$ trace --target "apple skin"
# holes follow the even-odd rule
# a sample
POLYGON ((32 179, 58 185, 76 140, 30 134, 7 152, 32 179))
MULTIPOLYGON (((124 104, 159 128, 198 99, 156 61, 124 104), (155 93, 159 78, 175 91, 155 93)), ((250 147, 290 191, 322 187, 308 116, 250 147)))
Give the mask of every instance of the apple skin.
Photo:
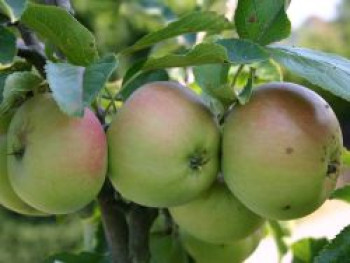
POLYGON ((150 231, 149 240, 149 244, 150 252, 151 256, 150 263, 189 263, 188 257, 177 232, 173 231, 171 221, 170 223, 163 212, 161 211, 153 223, 150 231))
POLYGON ((7 130, 11 119, 11 115, 8 115, 0 117, 0 204, 6 208, 12 211, 23 215, 32 216, 41 216, 45 215, 45 214, 33 208, 28 205, 21 199, 18 196, 14 191, 11 185, 8 177, 7 166, 7 155, 8 157, 7 148, 7 130))
POLYGON ((107 163, 107 151, 106 138, 102 127, 92 111, 86 108, 83 118, 72 118, 61 112, 50 94, 41 94, 35 96, 24 103, 15 114, 10 124, 8 132, 8 152, 12 153, 7 160, 9 177, 11 184, 18 196, 31 206, 46 213, 59 214, 71 213, 80 209, 93 200, 100 190, 105 178, 107 163))
POLYGON ((215 179, 219 166, 220 133, 216 122, 213 116, 200 99, 189 89, 184 87, 176 82, 154 82, 147 84, 135 91, 125 103, 113 120, 107 133, 109 152, 109 173, 112 184, 124 197, 141 205, 152 207, 168 207, 183 204, 193 199, 209 188, 215 179))
POLYGON ((192 236, 184 231, 180 231, 180 235, 182 243, 187 251, 195 261, 197 263, 211 263, 215 262, 220 263, 241 263, 251 255, 255 250, 258 246, 262 237, 262 229, 258 229, 257 231, 245 238, 240 240, 227 243, 218 244, 214 244, 203 241, 196 238, 192 236))
POLYGON ((182 206, 173 207, 169 209, 171 215, 180 228, 198 239, 211 243, 225 243, 244 238, 248 236, 258 229, 263 224, 264 220, 249 210, 232 194, 224 183, 217 181, 209 190, 196 199, 182 206))
POLYGON ((150 250, 151 256, 150 263, 188 263, 188 260, 186 252, 183 247, 178 237, 171 234, 159 233, 151 233, 149 242, 150 246, 150 250))
POLYGON ((290 83, 269 83, 256 89, 247 105, 234 107, 227 117, 224 124, 222 148, 223 152, 222 163, 222 168, 225 180, 231 190, 241 202, 254 212, 266 218, 281 220, 288 220, 303 217, 316 210, 329 196, 336 184, 340 169, 342 144, 342 136, 338 120, 327 102, 314 92, 302 86, 290 83))

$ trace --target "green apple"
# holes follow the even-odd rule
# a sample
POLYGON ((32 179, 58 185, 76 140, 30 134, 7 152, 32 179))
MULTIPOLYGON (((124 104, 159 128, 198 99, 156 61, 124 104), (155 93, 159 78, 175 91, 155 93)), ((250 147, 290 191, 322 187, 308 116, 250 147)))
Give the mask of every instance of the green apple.
POLYGON ((229 242, 247 237, 259 228, 263 224, 264 220, 249 210, 232 194, 224 183, 217 181, 209 190, 196 199, 184 205, 170 208, 169 210, 175 222, 185 231, 195 237, 204 241, 212 243, 224 243, 229 242))
POLYGON ((184 246, 187 251, 195 261, 197 263, 241 263, 253 253, 259 244, 262 236, 262 229, 257 230, 257 231, 245 238, 240 240, 227 243, 218 244, 214 244, 203 241, 196 238, 190 235, 184 231, 181 231, 181 239, 184 246))
POLYGON ((21 199, 18 196, 14 191, 11 185, 8 177, 7 166, 7 155, 8 157, 7 148, 7 130, 11 119, 10 115, 0 116, 0 205, 1 205, 8 209, 23 215, 40 216, 45 214, 33 208, 28 205, 21 199))
POLYGON ((83 207, 93 200, 100 190, 105 178, 107 163, 107 151, 106 138, 102 127, 92 111, 86 108, 84 118, 72 118, 61 112, 50 94, 41 94, 35 96, 24 103, 15 114, 10 124, 8 132, 8 141, 7 150, 9 154, 7 162, 10 182, 18 196, 31 206, 47 213, 58 214, 71 213, 83 207))
POLYGON ((223 152, 222 167, 225 180, 231 190, 243 204, 256 213, 267 218, 281 220, 287 220, 302 217, 316 210, 329 196, 335 186, 340 170, 342 143, 342 135, 338 121, 331 107, 316 93, 302 86, 290 83, 269 83, 256 89, 247 105, 234 107, 225 120, 222 147, 223 152))
POLYGON ((151 258, 150 263, 188 263, 188 259, 187 254, 182 245, 178 237, 172 234, 168 233, 152 233, 150 236, 150 248, 151 258))
POLYGON ((146 206, 155 207, 168 207, 183 204, 193 199, 209 188, 215 179, 218 170, 219 162, 220 133, 214 117, 201 100, 189 89, 184 87, 177 83, 164 81, 149 83, 135 91, 125 103, 113 120, 107 133, 109 152, 109 174, 114 187, 127 199, 146 206))
POLYGON ((188 263, 188 257, 186 252, 180 240, 177 232, 173 231, 172 227, 169 223, 165 214, 160 212, 153 224, 150 231, 149 240, 149 244, 150 252, 151 256, 150 263, 188 263))

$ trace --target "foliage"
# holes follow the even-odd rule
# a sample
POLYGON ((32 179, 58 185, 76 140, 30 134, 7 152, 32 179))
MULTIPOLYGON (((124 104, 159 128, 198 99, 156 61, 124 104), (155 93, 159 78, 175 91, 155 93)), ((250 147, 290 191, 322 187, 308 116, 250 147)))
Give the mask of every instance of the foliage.
MULTIPOLYGON (((291 25, 286 13, 286 0, 238 0, 235 12, 226 9, 227 0, 184 1, 182 6, 180 1, 144 0, 116 1, 112 0, 99 1, 77 0, 70 1, 22 0, 0 0, 0 114, 16 110, 23 102, 34 94, 50 91, 62 112, 73 117, 82 117, 85 107, 91 107, 106 129, 115 113, 127 98, 141 86, 149 82, 175 80, 188 85, 204 100, 221 124, 228 109, 237 104, 248 104, 256 84, 282 80, 282 68, 287 70, 287 80, 294 79, 304 83, 312 83, 315 90, 327 97, 331 105, 342 105, 341 109, 334 107, 340 119, 350 119, 349 106, 350 61, 338 55, 349 56, 350 24, 350 4, 345 0, 337 20, 317 31, 311 27, 298 35, 302 47, 273 44, 278 41, 286 39, 291 33, 291 25), (325 34, 329 41, 323 41, 325 34)), ((108 239, 109 226, 104 206, 116 216, 122 226, 128 226, 136 219, 132 215, 136 210, 143 223, 137 240, 144 240, 143 247, 147 247, 147 229, 154 218, 154 210, 140 208, 120 197, 116 191, 112 193, 105 203, 99 195, 99 212, 90 219, 95 223, 89 241, 98 239, 99 249, 93 246, 88 252, 81 252, 78 245, 81 233, 77 221, 54 225, 53 218, 33 220, 33 224, 27 223, 21 218, 14 217, 13 221, 8 221, 8 214, 1 212, 0 243, 0 261, 9 262, 37 262, 48 256, 48 251, 59 254, 49 257, 46 262, 108 262, 105 239, 99 214, 101 212, 108 239), (11 250, 21 241, 23 247, 15 253, 11 250), (117 202, 118 210, 107 206, 117 202), (57 253, 61 250, 73 252, 57 253)), ((270 229, 282 256, 290 249, 294 255, 294 262, 311 262, 315 257, 317 262, 341 262, 349 253, 348 243, 349 229, 345 230, 328 245, 327 240, 304 239, 290 246, 285 240, 289 233, 278 222, 270 221, 270 229)), ((155 248, 151 243, 151 250, 168 250, 172 253, 180 248, 185 263, 189 260, 177 239, 160 240, 160 248, 155 248)), ((334 192, 331 198, 349 201, 349 185, 334 192)), ((133 249, 133 236, 129 233, 131 240, 127 250, 133 249)), ((176 234, 176 227, 171 223, 171 231, 176 234)), ((348 153, 344 152, 344 159, 347 163, 348 153)), ((130 255, 139 254, 132 250, 130 255)), ((147 252, 142 255, 147 258, 147 252)))
POLYGON ((1 209, 0 212, 0 244, 0 262, 11 262, 15 263, 26 262, 40 262, 53 253, 66 250, 73 251, 78 249, 81 247, 82 235, 82 228, 81 224, 77 218, 68 219, 58 224, 55 218, 29 219, 25 217, 14 214, 1 209))

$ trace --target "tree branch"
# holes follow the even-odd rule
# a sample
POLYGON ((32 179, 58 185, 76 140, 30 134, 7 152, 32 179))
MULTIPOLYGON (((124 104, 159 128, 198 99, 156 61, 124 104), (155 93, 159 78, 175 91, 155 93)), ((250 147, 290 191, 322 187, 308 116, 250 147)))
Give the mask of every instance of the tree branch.
POLYGON ((24 43, 18 43, 18 56, 25 58, 29 63, 33 64, 36 69, 37 69, 41 76, 45 78, 46 75, 45 70, 46 58, 44 54, 43 47, 43 46, 38 39, 35 34, 31 31, 24 25, 19 23, 17 27, 20 33, 24 43))
POLYGON ((108 178, 105 184, 98 197, 98 202, 101 210, 102 216, 102 220, 105 234, 110 250, 113 263, 131 263, 129 255, 128 244, 128 227, 125 215, 125 213, 122 208, 118 203, 115 197, 115 192, 108 178))
POLYGON ((129 215, 129 248, 131 260, 132 263, 148 263, 151 257, 149 249, 149 235, 150 229, 154 221, 158 214, 158 209, 145 207, 135 204, 132 205, 129 215))
POLYGON ((17 55, 27 60, 30 64, 34 65, 34 66, 42 77, 45 78, 46 74, 45 69, 46 60, 45 56, 44 56, 37 52, 36 51, 24 46, 19 45, 18 48, 17 55))

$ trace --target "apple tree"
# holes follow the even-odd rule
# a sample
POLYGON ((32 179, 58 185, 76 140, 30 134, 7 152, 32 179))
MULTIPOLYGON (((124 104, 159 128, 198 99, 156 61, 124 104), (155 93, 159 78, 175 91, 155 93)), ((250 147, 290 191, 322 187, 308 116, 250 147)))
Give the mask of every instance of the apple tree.
POLYGON ((223 0, 177 0, 94 1, 44 0, 0 0, 0 205, 17 213, 34 217, 59 216, 76 213, 89 218, 92 230, 84 238, 91 245, 84 251, 65 251, 47 258, 44 262, 149 263, 211 263, 242 262, 252 254, 266 234, 274 236, 281 258, 291 250, 294 262, 346 262, 350 257, 349 230, 348 226, 333 240, 309 238, 292 244, 286 240, 288 232, 283 221, 301 218, 315 211, 329 198, 350 202, 350 186, 334 189, 342 167, 349 164, 349 154, 343 146, 342 128, 329 104, 317 93, 303 86, 283 81, 283 71, 305 80, 346 101, 350 100, 350 61, 343 57, 310 49, 281 44, 291 33, 291 25, 286 13, 290 0, 239 0, 235 2, 223 0), (75 9, 95 11, 78 13, 75 9))

